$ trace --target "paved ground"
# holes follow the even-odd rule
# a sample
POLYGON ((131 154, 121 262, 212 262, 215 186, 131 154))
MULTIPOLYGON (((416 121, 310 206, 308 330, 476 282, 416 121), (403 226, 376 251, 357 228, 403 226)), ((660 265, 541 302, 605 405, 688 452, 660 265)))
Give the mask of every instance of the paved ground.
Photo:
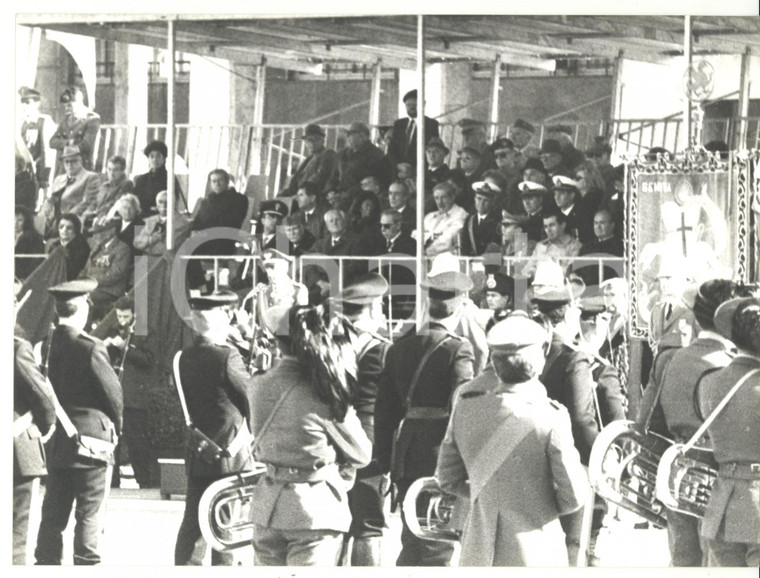
MULTIPOLYGON (((184 502, 181 496, 173 496, 169 499, 162 499, 159 490, 142 490, 137 488, 127 469, 122 480, 122 489, 112 489, 108 503, 102 548, 103 564, 110 566, 172 566, 175 539, 184 510, 184 502)), ((616 517, 612 515, 608 516, 608 526, 599 537, 597 551, 603 567, 667 567, 669 562, 666 531, 658 529, 634 527, 641 519, 621 509, 616 517)), ((392 514, 388 513, 388 528, 383 546, 383 566, 392 567, 398 554, 401 523, 398 513, 392 514)), ((251 548, 243 548, 237 552, 236 559, 239 565, 250 566, 254 560, 251 548)), ((73 537, 73 517, 66 532, 64 543, 69 546, 65 553, 66 564, 71 564, 71 545, 73 537)), ((36 537, 36 528, 39 523, 39 512, 33 509, 30 524, 33 528, 29 535, 36 537)), ((209 563, 208 554, 204 562, 209 563)))

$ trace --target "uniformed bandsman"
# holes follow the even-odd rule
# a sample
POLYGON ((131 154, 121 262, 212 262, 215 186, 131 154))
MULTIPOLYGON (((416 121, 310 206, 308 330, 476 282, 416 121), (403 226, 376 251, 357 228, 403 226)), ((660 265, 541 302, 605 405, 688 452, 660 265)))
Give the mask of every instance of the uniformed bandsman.
MULTIPOLYGON (((341 303, 345 330, 356 353, 357 377, 357 390, 353 405, 364 430, 370 440, 374 439, 374 411, 379 379, 391 341, 377 333, 386 324, 382 308, 383 296, 388 292, 388 282, 376 273, 368 273, 357 278, 345 288, 338 299, 341 303)), ((353 538, 350 561, 352 566, 380 566, 382 536, 385 525, 383 489, 387 486, 386 478, 379 469, 377 461, 373 460, 368 466, 358 471, 354 485, 348 493, 348 497, 352 520, 348 536, 353 538)))
POLYGON ((538 378, 544 364, 550 337, 543 328, 525 316, 515 314, 495 325, 488 335, 495 375, 479 377, 459 389, 455 398, 453 411, 438 459, 436 476, 444 490, 470 499, 470 513, 463 532, 460 566, 566 566, 568 561, 564 535, 558 517, 578 510, 588 493, 588 482, 573 441, 568 412, 561 404, 548 398, 545 389, 538 378))
MULTIPOLYGON (((697 414, 694 401, 695 392, 700 379, 708 373, 728 365, 732 357, 733 343, 716 332, 713 319, 716 309, 724 302, 742 293, 741 287, 729 280, 710 280, 700 286, 694 303, 693 314, 701 329, 695 341, 683 348, 677 348, 660 372, 655 374, 651 386, 659 392, 656 410, 664 423, 667 437, 679 443, 686 443, 703 423, 703 416, 697 414)), ((668 534, 672 565, 678 567, 707 566, 707 550, 699 537, 699 519, 670 509, 667 514, 668 522, 668 534)))
MULTIPOLYGON (((473 378, 473 349, 470 343, 453 332, 458 323, 466 294, 472 287, 472 282, 466 274, 449 270, 427 278, 422 283, 429 291, 428 323, 420 332, 408 334, 398 340, 390 347, 380 380, 375 410, 375 456, 383 472, 389 472, 397 487, 399 500, 403 500, 409 487, 416 479, 433 475, 439 447, 445 433, 451 398, 456 388, 473 378)), ((449 566, 454 549, 452 544, 425 540, 416 537, 404 522, 401 535, 402 549, 397 561, 398 566, 449 566)))
POLYGON ((486 301, 489 309, 493 311, 493 315, 488 321, 485 329, 487 333, 498 322, 506 318, 513 309, 514 299, 514 287, 515 283, 513 278, 499 270, 488 274, 485 282, 486 290, 486 301))
MULTIPOLYGON (((191 298, 190 305, 193 311, 193 319, 198 336, 190 347, 183 350, 179 362, 179 377, 188 412, 194 426, 225 451, 217 459, 197 451, 197 443, 190 437, 186 459, 188 481, 184 516, 178 534, 175 549, 175 565, 190 565, 196 542, 201 536, 198 517, 198 506, 203 492, 215 481, 231 474, 249 469, 252 465, 251 444, 251 412, 250 401, 252 382, 239 352, 227 342, 231 317, 230 309, 237 301, 237 294, 224 291, 191 298)), ((233 554, 214 551, 211 556, 212 565, 232 565, 233 554)))
POLYGON ((40 565, 58 565, 62 563, 63 546, 62 535, 68 524, 72 507, 76 501, 73 557, 74 565, 91 565, 100 563, 101 557, 98 548, 111 470, 114 462, 113 453, 122 425, 123 401, 121 388, 103 342, 83 332, 90 310, 88 295, 98 286, 95 280, 86 278, 67 282, 48 288, 55 298, 55 307, 59 322, 50 339, 49 350, 42 353, 47 356, 48 376, 60 404, 56 412, 59 424, 51 440, 48 463, 48 474, 35 553, 36 563, 40 565), (74 428, 74 437, 68 430, 74 428))
POLYGON ((714 320, 717 332, 735 343, 738 352, 729 365, 704 377, 699 385, 698 396, 702 414, 706 419, 738 381, 747 378, 708 428, 715 458, 719 465, 718 477, 712 491, 702 523, 701 536, 707 540, 709 566, 744 566, 758 568, 760 564, 760 418, 760 302, 760 297, 729 300, 717 309, 714 320))
POLYGON ((43 444, 54 432, 56 419, 55 412, 55 394, 40 371, 35 361, 31 344, 19 336, 14 335, 14 374, 13 469, 13 565, 23 565, 27 564, 27 548, 30 506, 38 494, 40 477, 47 474, 43 444))

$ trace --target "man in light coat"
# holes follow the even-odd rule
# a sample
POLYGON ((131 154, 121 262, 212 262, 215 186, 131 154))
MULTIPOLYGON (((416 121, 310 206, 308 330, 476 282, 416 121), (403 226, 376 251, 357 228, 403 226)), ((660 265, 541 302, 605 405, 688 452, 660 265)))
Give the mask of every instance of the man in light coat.
POLYGON ((495 377, 490 371, 460 388, 454 400, 454 408, 439 455, 436 476, 445 491, 470 499, 470 513, 464 528, 460 566, 566 566, 568 561, 564 535, 558 517, 578 510, 589 492, 587 478, 574 445, 567 410, 559 403, 549 399, 538 377, 542 369, 549 336, 537 323, 520 314, 514 314, 495 325, 489 334, 495 377))

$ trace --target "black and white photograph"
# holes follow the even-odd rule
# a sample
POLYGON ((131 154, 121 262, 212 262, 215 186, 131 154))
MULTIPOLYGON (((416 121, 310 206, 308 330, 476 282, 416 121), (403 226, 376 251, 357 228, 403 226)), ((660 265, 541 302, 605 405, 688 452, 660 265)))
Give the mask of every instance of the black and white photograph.
POLYGON ((110 6, 15 2, 8 21, 7 100, 15 156, 14 247, 6 278, 13 291, 13 491, 2 562, 18 567, 102 565, 120 571, 197 566, 270 567, 264 575, 354 574, 432 575, 434 567, 535 569, 536 575, 576 568, 663 573, 678 567, 706 576, 756 576, 760 558, 760 15, 752 2, 609 6, 594 1, 576 6, 421 3, 353 6, 341 0, 318 6, 287 0, 277 6, 223 2, 215 6, 196 2, 110 6))

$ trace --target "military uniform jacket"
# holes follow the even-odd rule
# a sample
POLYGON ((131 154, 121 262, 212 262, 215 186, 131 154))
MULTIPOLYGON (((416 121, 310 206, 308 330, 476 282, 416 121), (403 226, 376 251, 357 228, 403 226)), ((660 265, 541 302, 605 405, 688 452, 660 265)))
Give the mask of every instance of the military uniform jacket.
POLYGON ((78 146, 82 154, 83 163, 86 169, 91 168, 94 145, 96 140, 101 123, 100 115, 88 110, 83 117, 78 117, 74 114, 66 116, 61 122, 49 142, 51 148, 56 149, 59 153, 57 161, 57 173, 63 166, 60 154, 66 145, 71 144, 78 146))
POLYGON ((581 506, 589 490, 586 476, 573 442, 568 413, 560 404, 549 399, 538 380, 507 386, 501 385, 491 369, 457 391, 453 412, 440 453, 436 475, 444 490, 471 499, 470 514, 464 528, 460 566, 567 566, 567 555, 558 516, 575 511, 581 506), (483 467, 481 453, 495 433, 505 429, 521 442, 507 454, 499 448, 487 452, 486 462, 493 462, 490 469, 483 467), (478 488, 477 496, 471 495, 470 488, 478 488))
POLYGON ((14 479, 21 477, 41 476, 46 474, 44 449, 41 440, 41 432, 47 432, 56 421, 53 391, 46 382, 35 361, 31 345, 23 339, 14 336, 14 383, 13 416, 14 421, 31 410, 32 422, 30 427, 13 439, 14 453, 14 479))
POLYGON ((493 243, 499 244, 501 240, 500 228, 501 216, 499 212, 493 211, 480 221, 477 214, 472 214, 468 216, 460 233, 460 254, 464 256, 479 256, 483 254, 488 244, 493 243))
POLYGON ((548 396, 564 405, 568 410, 572 427, 573 437, 583 463, 587 464, 591 449, 599 432, 594 405, 594 385, 589 358, 584 352, 569 348, 555 332, 553 336, 546 364, 540 379, 546 388, 548 396))
MULTIPOLYGON (((760 377, 756 374, 743 384, 708 429, 716 460, 720 466, 718 478, 712 492, 702 523, 701 535, 710 539, 721 539, 728 542, 760 543, 760 466, 755 465, 755 472, 749 473, 750 464, 760 464, 760 377), (744 471, 732 471, 732 464, 744 464, 744 471), (725 527, 720 531, 721 523, 725 527)), ((740 354, 727 366, 704 377, 699 386, 700 407, 703 415, 707 417, 736 382, 753 369, 760 368, 760 357, 740 354)))
MULTIPOLYGON (((114 430, 118 436, 121 431, 123 412, 123 395, 118 379, 111 365, 105 345, 98 339, 67 325, 60 325, 54 329, 50 343, 48 375, 58 400, 80 435, 84 435, 112 442, 114 430)), ((86 459, 73 456, 64 430, 59 424, 52 439, 52 447, 49 458, 49 467, 92 467, 93 463, 86 459)))
POLYGON ((680 443, 686 442, 702 424, 704 418, 697 414, 698 401, 695 396, 699 380, 708 372, 728 365, 731 360, 730 349, 732 344, 716 335, 708 334, 709 336, 699 338, 687 347, 676 349, 655 385, 661 388, 659 402, 671 439, 680 443))
POLYGON ((115 299, 123 295, 126 291, 130 271, 132 264, 132 253, 128 245, 114 237, 109 243, 100 245, 91 252, 86 266, 81 276, 95 278, 98 282, 98 286, 92 293, 93 301, 97 301, 99 296, 108 296, 115 299))
MULTIPOLYGON (((245 422, 250 429, 251 410, 250 401, 252 382, 239 353, 229 346, 216 344, 206 337, 198 336, 192 346, 183 350, 180 360, 179 373, 188 411, 193 424, 222 448, 228 447, 245 422)), ((242 471, 250 466, 251 452, 244 448, 231 458, 222 458, 212 465, 195 456, 190 446, 186 462, 189 475, 193 477, 212 477, 242 471)))
POLYGON ((353 483, 355 470, 368 464, 371 457, 371 443, 364 432, 354 411, 351 407, 342 423, 332 419, 330 406, 319 398, 299 363, 293 356, 285 355, 275 368, 257 378, 253 393, 253 434, 261 439, 256 452, 256 460, 268 464, 270 469, 265 479, 258 483, 254 488, 252 521, 256 524, 271 528, 291 530, 323 529, 346 532, 350 526, 351 516, 348 505, 347 492, 353 483), (292 385, 296 384, 278 408, 266 431, 260 433, 278 401, 292 385))
MULTIPOLYGON (((474 358, 471 344, 450 332, 440 323, 431 322, 421 333, 411 333, 399 339, 389 348, 380 378, 375 409, 375 455, 382 472, 390 472, 395 430, 406 414, 405 401, 416 369, 425 353, 439 342, 446 339, 431 355, 421 372, 411 400, 411 407, 432 407, 448 411, 452 396, 458 386, 472 379, 474 358)), ((439 447, 444 437, 448 418, 443 419, 410 421, 411 439, 405 453, 403 478, 411 480, 434 474, 439 447)))
POLYGON ((355 396, 355 400, 353 404, 363 428, 370 441, 374 441, 374 422, 375 404, 378 388, 378 383, 391 342, 385 338, 360 330, 358 343, 360 348, 357 352, 357 390, 355 396))

